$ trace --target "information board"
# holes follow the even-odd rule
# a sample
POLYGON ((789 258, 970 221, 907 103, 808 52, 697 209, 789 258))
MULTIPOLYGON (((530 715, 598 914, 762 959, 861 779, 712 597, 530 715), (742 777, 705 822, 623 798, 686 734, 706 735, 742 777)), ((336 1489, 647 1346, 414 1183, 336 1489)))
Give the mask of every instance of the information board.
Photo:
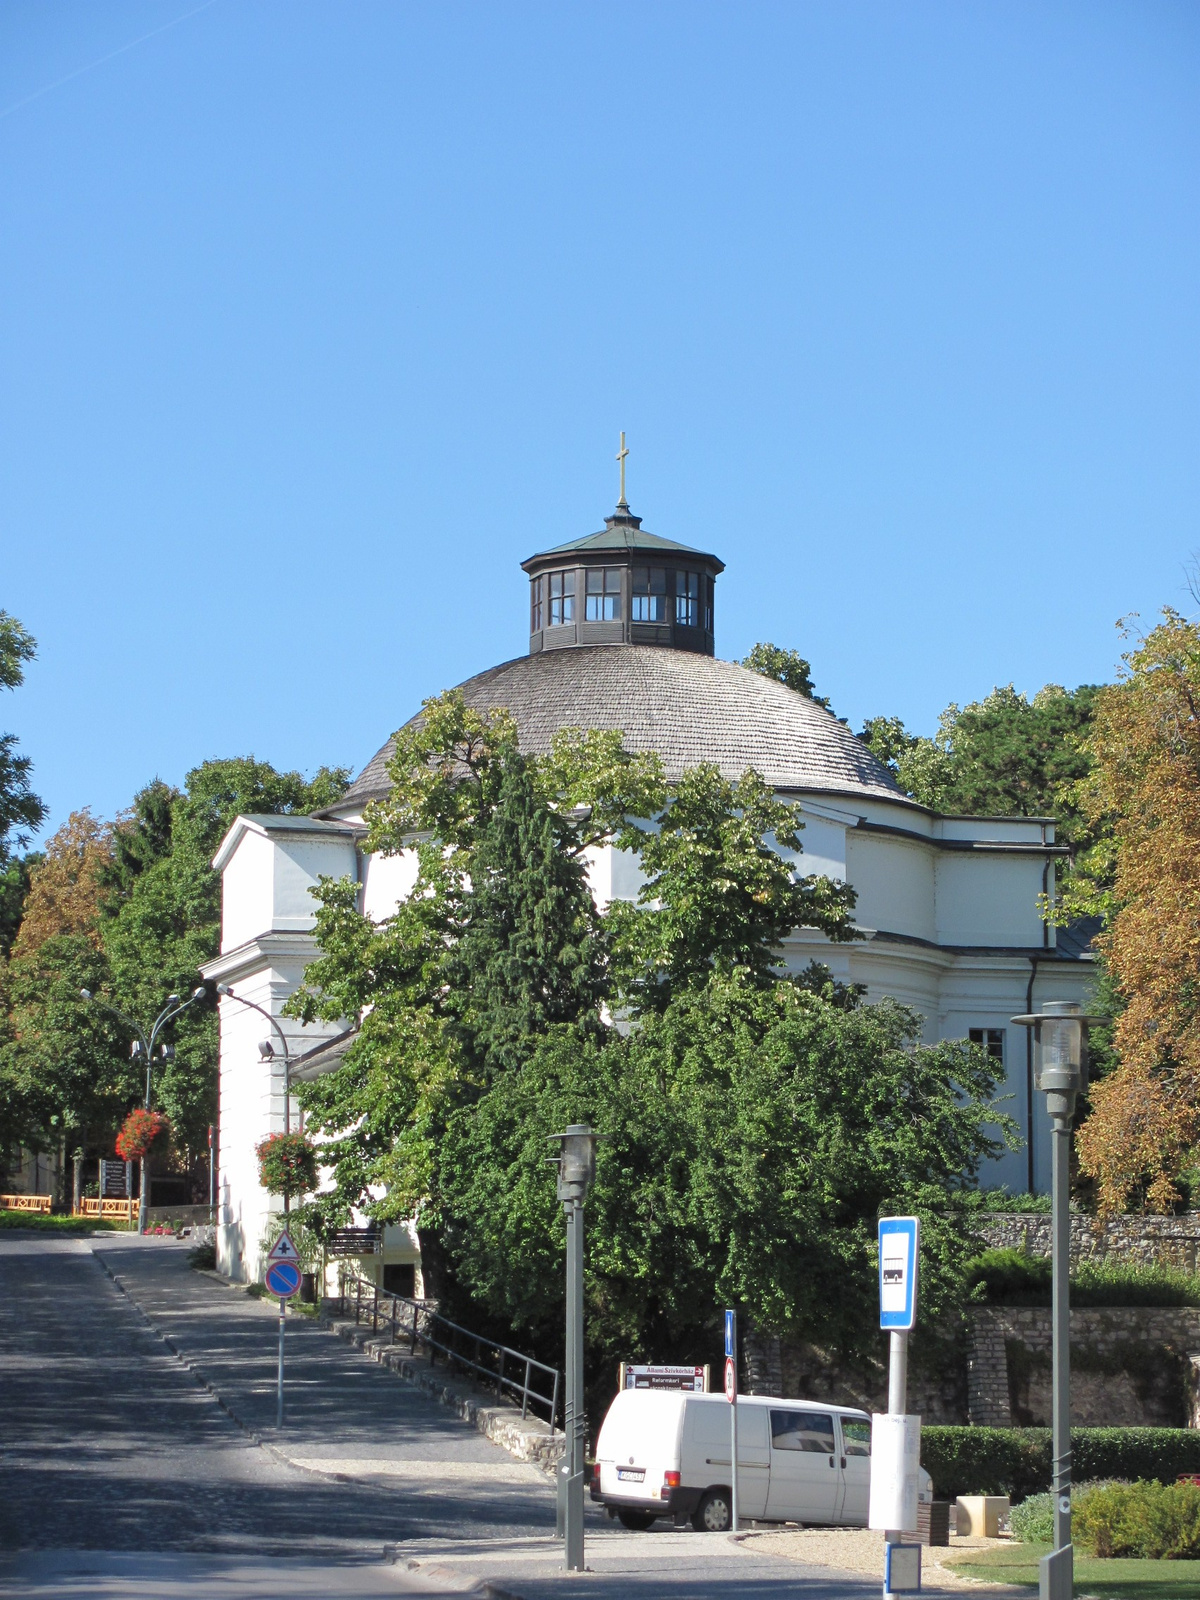
POLYGON ((686 1366, 627 1364, 622 1363, 620 1371, 621 1387, 628 1389, 642 1389, 699 1392, 707 1392, 709 1371, 708 1366, 686 1366))

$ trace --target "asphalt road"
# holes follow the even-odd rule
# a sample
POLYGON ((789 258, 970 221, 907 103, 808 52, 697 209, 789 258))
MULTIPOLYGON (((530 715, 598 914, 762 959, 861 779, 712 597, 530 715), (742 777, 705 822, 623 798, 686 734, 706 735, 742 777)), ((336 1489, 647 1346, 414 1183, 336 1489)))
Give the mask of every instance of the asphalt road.
POLYGON ((287 1439, 274 1432, 275 1321, 261 1304, 188 1270, 182 1250, 161 1241, 117 1238, 92 1241, 0 1235, 0 1593, 54 1600, 301 1600, 307 1596, 359 1600, 410 1592, 447 1592, 489 1579, 530 1600, 572 1600, 580 1594, 638 1600, 865 1600, 878 1585, 743 1552, 723 1539, 667 1531, 634 1536, 590 1518, 589 1575, 566 1576, 553 1540, 553 1491, 452 1414, 321 1329, 298 1319, 289 1328, 287 1439), (324 1471, 299 1471, 255 1442, 254 1434, 322 1467, 324 1471), (353 1481, 333 1481, 327 1474, 352 1461, 353 1481), (192 1374, 181 1355, 218 1391, 228 1410, 192 1374))

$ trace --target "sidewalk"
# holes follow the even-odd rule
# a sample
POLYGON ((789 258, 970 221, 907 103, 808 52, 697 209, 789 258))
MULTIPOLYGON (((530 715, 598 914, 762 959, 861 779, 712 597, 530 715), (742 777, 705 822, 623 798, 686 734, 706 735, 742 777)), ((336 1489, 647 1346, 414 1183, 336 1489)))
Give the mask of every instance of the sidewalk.
POLYGON ((289 1316, 285 1336, 285 1425, 276 1428, 277 1308, 188 1268, 186 1247, 162 1239, 92 1242, 93 1254, 176 1353, 217 1396, 232 1416, 277 1456, 305 1471, 370 1485, 386 1493, 392 1505, 399 1495, 409 1516, 436 1537, 531 1536, 554 1531, 554 1492, 544 1472, 516 1460, 421 1392, 398 1379, 309 1318, 289 1316))

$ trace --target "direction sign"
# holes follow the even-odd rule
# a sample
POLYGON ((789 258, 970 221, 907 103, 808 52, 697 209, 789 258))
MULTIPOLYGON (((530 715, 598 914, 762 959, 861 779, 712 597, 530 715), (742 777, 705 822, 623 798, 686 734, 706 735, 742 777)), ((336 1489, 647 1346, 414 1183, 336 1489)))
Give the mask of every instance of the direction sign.
POLYGON ((265 1275, 265 1286, 271 1295, 282 1300, 294 1296, 299 1290, 301 1283, 301 1274, 299 1266, 291 1261, 276 1261, 269 1266, 265 1275))
POLYGON ((620 1369, 621 1385, 626 1388, 702 1392, 706 1392, 708 1387, 708 1368, 704 1366, 687 1366, 628 1364, 622 1363, 620 1369))
POLYGON ((911 1330, 914 1325, 916 1309, 919 1232, 919 1219, 915 1217, 880 1218, 878 1226, 879 1250, 880 1328, 892 1330, 911 1330))
POLYGON ((727 1358, 725 1363, 724 1382, 724 1389, 726 1397, 732 1405, 736 1401, 737 1390, 736 1377, 736 1366, 733 1358, 727 1358))
POLYGON ((725 1355, 727 1359, 736 1357, 736 1311, 727 1308, 724 1315, 725 1347, 725 1355))
POLYGON ((300 1256, 288 1232, 284 1231, 280 1235, 267 1254, 268 1261, 299 1262, 300 1256))

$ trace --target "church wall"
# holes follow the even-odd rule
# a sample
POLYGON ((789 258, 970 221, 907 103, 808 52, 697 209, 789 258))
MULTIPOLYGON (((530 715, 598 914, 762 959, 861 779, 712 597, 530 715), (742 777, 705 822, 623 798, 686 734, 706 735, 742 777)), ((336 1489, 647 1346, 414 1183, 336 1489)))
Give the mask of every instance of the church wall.
POLYGON ((355 854, 353 845, 349 840, 297 839, 284 835, 276 844, 270 928, 277 930, 306 931, 314 926, 317 904, 310 892, 322 876, 337 878, 355 875, 355 854))
POLYGON ((275 843, 261 833, 246 830, 222 876, 222 951, 233 949, 271 928, 275 843))
POLYGON ((787 851, 779 852, 787 859, 793 862, 800 873, 822 875, 845 881, 847 877, 847 839, 845 823, 831 820, 813 813, 806 808, 803 811, 803 827, 800 833, 802 848, 800 855, 787 851))
MULTIPOLYGON (((283 1129, 283 1086, 282 1063, 260 1059, 257 1043, 270 1031, 261 1016, 229 999, 220 1002, 221 1061, 219 1117, 219 1157, 220 1205, 217 1244, 217 1269, 238 1281, 254 1281, 259 1275, 259 1245, 270 1210, 280 1207, 258 1184, 256 1145, 270 1133, 283 1129)), ((273 992, 272 973, 264 971, 234 985, 237 993, 273 1012, 273 992)))
POLYGON ((936 941, 945 945, 1042 947, 1044 925, 1038 911, 1038 898, 1042 890, 1044 857, 993 853, 939 852, 936 865, 936 941))
POLYGON ((379 923, 393 915, 398 905, 411 892, 418 870, 418 858, 415 850, 406 850, 396 855, 364 854, 362 907, 364 914, 379 923))
POLYGON ((929 846, 880 834, 849 832, 846 837, 846 875, 859 897, 854 920, 862 927, 934 941, 936 937, 934 856, 929 846))

